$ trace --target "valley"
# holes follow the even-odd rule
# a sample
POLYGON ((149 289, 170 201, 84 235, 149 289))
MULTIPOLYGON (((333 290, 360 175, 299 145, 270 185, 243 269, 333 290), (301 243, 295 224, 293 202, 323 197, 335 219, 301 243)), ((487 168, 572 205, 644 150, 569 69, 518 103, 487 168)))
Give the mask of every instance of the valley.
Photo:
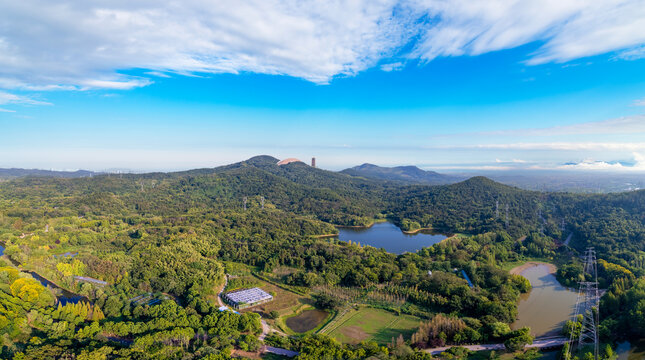
MULTIPOLYGON (((554 303, 553 296, 568 293, 559 283, 572 288, 583 274, 579 257, 587 246, 594 246, 598 254, 599 284, 606 291, 601 303, 602 339, 609 347, 641 337, 645 324, 637 321, 645 274, 644 230, 645 191, 596 195, 526 191, 479 177, 448 185, 415 185, 348 176, 295 162, 277 167, 275 157, 261 156, 223 167, 180 172, 82 178, 23 177, 0 183, 0 241, 6 245, 0 269, 0 318, 4 336, 3 358, 37 359, 49 354, 109 354, 114 358, 189 358, 226 359, 241 353, 262 358, 264 345, 299 353, 298 359, 358 358, 424 359, 431 355, 423 349, 444 347, 462 353, 477 344, 503 344, 505 354, 530 354, 534 336, 560 333, 563 321, 570 317, 571 296, 554 303), (272 295, 268 302, 235 311, 221 311, 220 293, 255 288, 272 295), (59 291, 42 285, 38 278, 20 272, 29 270, 88 300, 69 304, 55 298, 59 291), (508 269, 528 261, 548 262, 558 267, 555 275, 541 267, 525 269, 519 276, 508 269), (540 316, 543 307, 563 307, 549 317, 540 316), (76 281, 81 277, 97 281, 76 281)), ((489 354, 485 351, 466 355, 474 359, 489 354)))

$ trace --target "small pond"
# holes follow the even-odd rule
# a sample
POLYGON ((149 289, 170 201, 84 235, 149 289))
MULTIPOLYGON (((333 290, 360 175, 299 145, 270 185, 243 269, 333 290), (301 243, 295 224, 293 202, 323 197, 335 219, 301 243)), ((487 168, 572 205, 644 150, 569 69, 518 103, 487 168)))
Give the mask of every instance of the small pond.
POLYGON ((286 320, 286 324, 289 328, 295 332, 299 333, 303 333, 311 330, 317 327, 320 323, 326 319, 329 313, 322 310, 315 309, 311 310, 307 310, 296 316, 291 317, 286 320))
POLYGON ((382 248, 391 253, 397 254, 401 254, 405 252, 415 252, 425 247, 431 246, 447 238, 447 235, 431 231, 424 230, 414 234, 407 234, 403 232, 395 225, 389 222, 380 222, 368 228, 358 228, 340 227, 339 232, 338 239, 346 242, 350 241, 364 245, 369 245, 376 248, 382 248))

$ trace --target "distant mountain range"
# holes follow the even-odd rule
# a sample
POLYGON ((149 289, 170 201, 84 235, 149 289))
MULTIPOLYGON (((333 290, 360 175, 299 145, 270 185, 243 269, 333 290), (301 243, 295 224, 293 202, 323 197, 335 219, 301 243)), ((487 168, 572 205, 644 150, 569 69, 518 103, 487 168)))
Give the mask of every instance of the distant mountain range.
POLYGON ((351 176, 401 182, 413 184, 426 184, 437 185, 454 183, 466 179, 463 177, 451 176, 442 174, 432 171, 423 170, 415 166, 382 167, 372 164, 366 163, 361 165, 346 169, 340 172, 351 176))
POLYGON ((49 170, 31 169, 9 168, 0 168, 0 178, 13 178, 30 176, 47 177, 70 178, 74 178, 87 177, 99 174, 101 173, 98 173, 86 170, 68 171, 55 171, 49 170))
MULTIPOLYGON (((301 161, 281 166, 276 165, 279 159, 263 154, 238 163, 212 168, 196 169, 178 172, 139 174, 146 178, 165 178, 183 174, 205 174, 237 168, 253 167, 262 169, 279 176, 285 176, 294 182, 305 182, 315 177, 319 180, 321 177, 337 185, 346 183, 348 179, 356 180, 364 185, 368 183, 385 182, 395 185, 443 185, 456 183, 475 176, 485 176, 498 182, 528 190, 569 192, 598 193, 632 191, 645 188, 645 177, 638 173, 594 173, 575 171, 512 171, 455 173, 449 175, 421 169, 415 166, 384 167, 367 163, 337 172, 313 168, 301 161), (295 168, 301 171, 294 172, 295 168)), ((131 175, 138 172, 130 170, 113 169, 99 172, 86 170, 68 171, 10 168, 0 168, 0 179, 11 179, 29 177, 79 178, 118 173, 131 175)))

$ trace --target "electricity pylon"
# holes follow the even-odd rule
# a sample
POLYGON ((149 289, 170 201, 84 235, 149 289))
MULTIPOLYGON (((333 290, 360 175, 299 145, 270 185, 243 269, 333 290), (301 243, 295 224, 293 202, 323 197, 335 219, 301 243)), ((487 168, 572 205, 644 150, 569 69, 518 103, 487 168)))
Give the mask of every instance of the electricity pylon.
POLYGON ((594 349, 594 358, 598 360, 599 352, 598 326, 599 324, 599 298, 597 275, 596 253, 593 247, 589 247, 585 252, 584 259, 585 259, 584 272, 585 280, 579 282, 579 287, 576 306, 576 311, 573 320, 574 326, 571 330, 568 351, 565 359, 570 359, 573 346, 576 344, 578 349, 586 345, 593 345, 594 349), (576 335, 576 330, 579 316, 583 316, 580 325, 580 333, 576 335), (586 281, 588 277, 594 281, 586 281))

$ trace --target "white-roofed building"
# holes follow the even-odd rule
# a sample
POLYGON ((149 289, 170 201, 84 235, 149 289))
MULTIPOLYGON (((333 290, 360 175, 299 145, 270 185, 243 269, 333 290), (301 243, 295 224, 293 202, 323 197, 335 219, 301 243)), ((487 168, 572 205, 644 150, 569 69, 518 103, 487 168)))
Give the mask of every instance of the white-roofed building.
POLYGON ((254 288, 238 290, 224 294, 223 299, 233 307, 237 309, 241 309, 265 303, 273 300, 273 296, 258 287, 254 288))

